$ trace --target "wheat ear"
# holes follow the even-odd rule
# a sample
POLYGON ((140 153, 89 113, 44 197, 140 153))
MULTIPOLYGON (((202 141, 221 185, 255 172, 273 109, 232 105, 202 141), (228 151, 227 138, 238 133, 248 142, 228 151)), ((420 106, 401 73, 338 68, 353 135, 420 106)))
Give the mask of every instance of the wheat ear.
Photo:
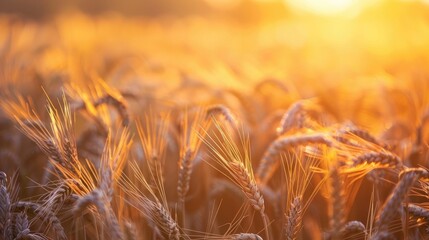
POLYGON ((418 218, 422 218, 426 220, 424 221, 429 221, 429 210, 425 208, 412 204, 408 204, 408 206, 404 206, 412 216, 418 218))
POLYGON ((259 235, 252 233, 242 233, 238 234, 234 234, 227 236, 224 237, 225 240, 264 240, 259 235))
POLYGON ((328 146, 332 146, 333 142, 327 138, 325 134, 307 134, 305 135, 298 135, 283 137, 279 138, 270 144, 270 145, 264 154, 258 167, 257 171, 256 176, 258 180, 261 184, 265 184, 269 179, 277 168, 279 164, 276 157, 278 155, 283 151, 291 148, 306 144, 323 144, 328 146))
POLYGON ((247 198, 250 202, 253 208, 258 212, 259 212, 263 221, 267 239, 270 237, 268 230, 268 221, 267 217, 265 213, 265 209, 264 198, 259 189, 254 179, 251 178, 249 173, 245 167, 242 162, 230 162, 229 164, 233 174, 234 178, 241 188, 241 189, 247 198))
POLYGON ((353 158, 352 161, 352 167, 355 167, 364 164, 369 164, 374 163, 393 168, 401 168, 402 166, 402 162, 400 158, 394 154, 382 152, 367 152, 369 153, 364 153, 353 158))
POLYGON ((330 222, 331 233, 332 239, 339 239, 340 235, 339 234, 345 223, 345 197, 343 179, 340 173, 340 168, 336 165, 332 166, 329 172, 331 201, 330 222))
POLYGON ((400 180, 397 184, 381 209, 376 219, 375 226, 378 230, 379 233, 386 231, 390 223, 394 220, 397 215, 402 213, 402 203, 408 192, 413 184, 421 177, 427 177, 428 173, 427 171, 421 168, 411 168, 402 171, 400 175, 400 180))
POLYGON ((7 177, 5 173, 4 172, 0 172, 0 235, 1 237, 6 239, 7 234, 7 230, 10 219, 10 206, 11 204, 9 194, 5 185, 5 184, 7 177))
POLYGON ((265 211, 264 200, 264 199, 255 182, 253 181, 252 180, 243 164, 240 162, 231 162, 230 165, 235 174, 234 178, 236 179, 243 192, 249 200, 253 208, 257 211, 262 213, 265 211))
POLYGON ((294 103, 293 103, 284 114, 281 119, 279 126, 276 130, 278 135, 281 135, 287 132, 291 129, 297 126, 300 127, 304 124, 303 121, 305 113, 304 112, 303 105, 302 101, 298 101, 294 103))
POLYGON ((346 133, 354 135, 366 141, 383 147, 384 145, 382 144, 373 136, 367 131, 357 127, 353 126, 354 127, 349 127, 340 131, 342 134, 346 134, 346 133))
POLYGON ((127 126, 130 122, 130 118, 127 109, 127 105, 125 101, 121 96, 121 98, 112 96, 111 94, 107 94, 95 100, 93 104, 95 108, 96 107, 102 104, 107 104, 113 106, 117 111, 121 117, 123 126, 127 126))
POLYGON ((160 202, 155 202, 148 200, 146 203, 149 210, 150 212, 151 210, 151 215, 155 218, 154 220, 163 231, 167 238, 168 239, 170 239, 179 240, 180 236, 180 232, 177 224, 175 220, 171 217, 170 213, 166 210, 160 202))
POLYGON ((73 191, 67 183, 63 183, 50 192, 45 201, 45 203, 43 207, 47 209, 50 209, 55 212, 56 210, 57 209, 62 207, 63 205, 73 193, 73 191))
POLYGON ((48 224, 48 226, 51 226, 59 240, 63 240, 67 239, 66 235, 60 221, 56 216, 54 213, 47 209, 45 209, 40 205, 36 203, 30 202, 25 202, 22 201, 14 203, 11 206, 11 212, 18 212, 28 210, 32 211, 36 216, 41 216, 43 222, 48 224))
POLYGON ((192 162, 193 154, 192 152, 189 148, 185 153, 180 162, 179 165, 178 184, 177 188, 179 199, 180 204, 184 204, 186 195, 188 193, 189 189, 189 185, 192 172, 192 162))
POLYGON ((209 118, 213 118, 218 115, 220 115, 224 117, 227 122, 233 126, 235 126, 237 125, 237 121, 235 116, 234 116, 229 108, 223 105, 219 104, 215 105, 213 105, 208 107, 206 111, 206 117, 209 118))
POLYGON ((342 230, 341 230, 340 234, 343 238, 349 236, 353 236, 361 234, 365 234, 366 230, 365 226, 362 222, 358 221, 351 221, 347 223, 346 223, 342 230))
POLYGON ((136 240, 137 238, 137 231, 136 227, 134 223, 130 221, 126 221, 124 225, 124 232, 125 240, 136 240))
POLYGON ((113 212, 108 201, 108 193, 106 193, 100 189, 97 188, 86 195, 78 199, 75 203, 73 210, 75 216, 77 216, 84 213, 89 206, 94 205, 99 213, 104 219, 108 226, 110 231, 115 239, 124 239, 124 237, 116 217, 113 212))
POLYGON ((286 216, 285 235, 285 239, 289 240, 293 240, 297 239, 297 237, 302 226, 303 212, 302 198, 299 196, 294 198, 292 202, 290 207, 288 216, 286 216))
POLYGON ((13 239, 28 239, 28 235, 30 234, 29 224, 27 216, 24 212, 22 212, 17 214, 16 215, 14 220, 13 229, 13 235, 16 237, 13 239))

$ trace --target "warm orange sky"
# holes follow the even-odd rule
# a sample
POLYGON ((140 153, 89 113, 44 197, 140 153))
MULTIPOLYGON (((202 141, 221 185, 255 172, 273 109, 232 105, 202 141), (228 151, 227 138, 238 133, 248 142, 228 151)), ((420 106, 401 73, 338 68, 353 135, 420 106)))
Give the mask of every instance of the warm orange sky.
POLYGON ((7 13, 20 13, 31 17, 36 16, 41 17, 64 11, 70 9, 79 9, 91 13, 97 13, 107 11, 114 11, 129 15, 179 15, 200 14, 206 16, 207 14, 222 15, 232 15, 237 17, 255 14, 267 15, 286 16, 292 12, 316 14, 322 15, 355 14, 369 6, 378 4, 381 2, 401 2, 414 3, 418 2, 427 4, 428 1, 422 0, 397 0, 393 1, 381 0, 375 0, 371 1, 367 0, 301 0, 297 1, 293 0, 185 0, 181 1, 167 0, 159 0, 155 1, 145 0, 128 0, 124 1, 106 0, 94 0, 90 1, 80 0, 75 1, 65 0, 60 3, 55 0, 46 0, 41 2, 29 0, 15 0, 13 1, 0 1, 0 12, 7 13))

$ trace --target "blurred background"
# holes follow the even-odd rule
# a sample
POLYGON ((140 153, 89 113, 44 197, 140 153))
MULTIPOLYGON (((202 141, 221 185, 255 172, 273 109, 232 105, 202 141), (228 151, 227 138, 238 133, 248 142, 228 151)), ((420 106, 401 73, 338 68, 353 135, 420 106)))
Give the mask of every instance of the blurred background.
MULTIPOLYGON (((138 0, 116 1, 112 0, 74 1, 62 1, 0 0, 0 60, 6 63, 0 69, 3 82, 27 81, 37 79, 55 79, 49 82, 80 81, 97 76, 121 88, 136 89, 136 85, 141 85, 145 93, 175 104, 204 100, 204 94, 183 92, 171 94, 172 89, 195 89, 202 85, 212 89, 216 87, 243 92, 253 91, 255 85, 263 81, 281 82, 289 91, 293 91, 300 97, 321 96, 328 104, 341 109, 345 119, 354 114, 348 107, 353 102, 365 98, 372 106, 365 106, 368 113, 360 123, 374 124, 377 114, 373 114, 381 103, 380 93, 406 87, 421 92, 415 96, 426 96, 421 85, 429 83, 429 1, 393 0, 189 0, 178 1, 168 0, 144 1, 138 0), (340 103, 330 103, 331 99, 343 99, 340 103), (187 94, 193 94, 193 99, 182 97, 187 94)), ((281 100, 281 93, 269 88, 269 97, 281 100)), ((279 100, 272 105, 282 105, 279 100)))
POLYGON ((41 1, 21 0, 2 0, 0 3, 0 13, 12 13, 31 18, 48 18, 69 11, 77 10, 89 14, 94 15, 109 12, 115 12, 125 16, 184 16, 195 15, 207 17, 210 16, 227 16, 238 19, 253 18, 285 18, 289 17, 295 13, 304 13, 328 15, 332 15, 339 14, 343 15, 354 16, 363 11, 382 5, 417 5, 426 8, 429 1, 425 0, 404 0, 400 1, 396 0, 391 1, 383 0, 324 0, 320 1, 314 0, 302 0, 298 1, 294 0, 184 0, 180 1, 168 0, 128 0, 124 1, 106 0, 95 0, 91 1, 79 0, 75 1, 69 0, 62 1, 48 0, 41 1))

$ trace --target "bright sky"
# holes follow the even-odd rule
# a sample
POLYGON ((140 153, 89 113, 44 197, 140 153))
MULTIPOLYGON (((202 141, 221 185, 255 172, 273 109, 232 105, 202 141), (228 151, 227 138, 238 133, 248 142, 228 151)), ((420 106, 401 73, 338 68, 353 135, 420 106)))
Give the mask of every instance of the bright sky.
POLYGON ((327 14, 325 15, 340 13, 344 11, 348 10, 354 6, 360 1, 356 0, 285 0, 288 5, 315 13, 320 14, 327 14))
POLYGON ((284 1, 286 5, 296 9, 305 11, 317 14, 326 15, 330 15, 339 14, 346 11, 355 9, 370 1, 371 0, 205 0, 210 6, 220 9, 229 9, 234 7, 238 5, 242 1, 272 2, 273 1, 284 1))

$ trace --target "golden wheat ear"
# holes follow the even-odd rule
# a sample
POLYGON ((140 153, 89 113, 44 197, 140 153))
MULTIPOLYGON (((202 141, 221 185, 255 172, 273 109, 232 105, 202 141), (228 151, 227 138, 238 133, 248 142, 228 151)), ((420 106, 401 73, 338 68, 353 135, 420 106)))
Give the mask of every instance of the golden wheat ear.
POLYGON ((286 217, 286 223, 284 229, 284 238, 288 240, 292 240, 297 239, 298 234, 302 226, 303 212, 303 207, 302 198, 300 197, 295 197, 292 202, 287 216, 286 217))
MULTIPOLYGON (((22 97, 18 95, 15 100, 10 99, 1 103, 2 108, 19 126, 19 130, 23 132, 26 136, 36 143, 39 148, 55 163, 61 165, 71 171, 74 169, 74 163, 78 161, 75 137, 74 136, 74 118, 65 96, 63 95, 62 99, 58 99, 58 108, 47 96, 47 107, 48 119, 44 121, 40 118, 38 114, 33 111, 31 104, 22 97)), ((48 166, 52 171, 52 166, 50 163, 48 166)), ((44 182, 48 181, 45 177, 44 182)), ((46 173, 50 174, 48 170, 46 173)))
POLYGON ((184 204, 185 202, 185 198, 189 190, 191 178, 191 176, 193 169, 193 164, 197 156, 198 152, 200 148, 205 129, 209 128, 210 122, 206 117, 206 110, 201 108, 197 110, 193 116, 189 116, 189 112, 185 112, 183 117, 181 119, 181 131, 180 142, 181 146, 180 151, 179 167, 177 189, 179 199, 179 203, 184 204))
POLYGON ((312 145, 318 145, 316 144, 324 145, 332 147, 335 144, 330 140, 328 135, 323 133, 313 133, 311 134, 299 134, 290 136, 280 137, 274 141, 269 145, 262 158, 260 162, 256 173, 256 177, 259 183, 266 184, 274 173, 280 164, 277 157, 281 152, 285 151, 292 150, 297 147, 301 146, 312 145))
POLYGON ((6 186, 7 176, 4 172, 0 172, 0 233, 2 237, 7 235, 6 231, 9 227, 10 217, 10 213, 11 203, 8 191, 6 186))
POLYGON ((10 208, 12 213, 13 212, 20 212, 27 211, 38 217, 42 223, 44 223, 47 229, 51 228, 55 234, 56 238, 60 240, 66 240, 67 238, 66 234, 60 220, 58 218, 55 214, 48 209, 43 208, 41 205, 36 203, 23 201, 18 201, 20 202, 12 203, 10 208))
POLYGON ((215 128, 214 132, 207 133, 207 138, 202 139, 210 150, 210 153, 216 162, 221 166, 222 170, 219 171, 239 186, 255 211, 259 213, 263 221, 266 238, 269 239, 271 234, 269 228, 268 222, 268 217, 265 212, 265 205, 264 198, 258 186, 254 175, 250 157, 250 145, 248 137, 244 136, 244 133, 239 131, 239 140, 241 145, 238 145, 235 141, 232 135, 221 122, 213 119, 213 123, 215 128))
POLYGON ((419 168, 410 168, 402 171, 399 176, 399 181, 396 185, 392 192, 389 196, 380 210, 376 218, 375 226, 377 230, 376 234, 374 236, 375 240, 379 234, 384 234, 388 232, 389 224, 398 216, 402 216, 403 212, 402 204, 410 189, 416 181, 420 178, 428 178, 429 174, 425 169, 419 168))

